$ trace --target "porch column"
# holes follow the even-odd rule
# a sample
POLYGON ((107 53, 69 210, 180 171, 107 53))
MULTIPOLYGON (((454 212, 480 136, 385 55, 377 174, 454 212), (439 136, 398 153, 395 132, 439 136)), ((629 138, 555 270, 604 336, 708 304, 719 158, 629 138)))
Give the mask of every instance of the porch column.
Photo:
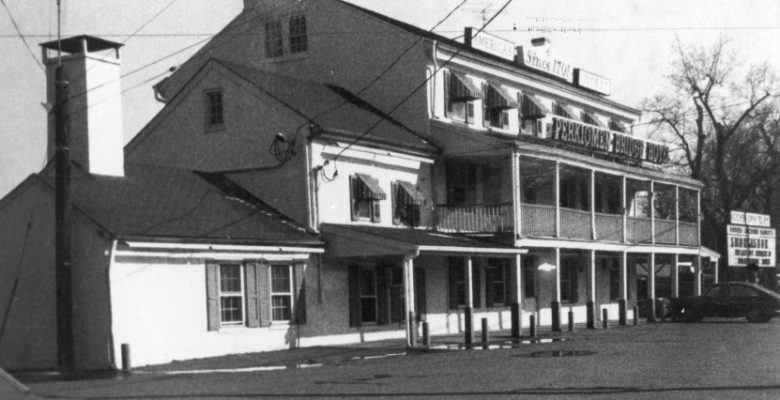
POLYGON ((555 258, 554 279, 554 299, 551 303, 551 322, 553 331, 561 331, 561 320, 560 311, 561 313, 560 304, 561 300, 560 279, 561 261, 560 252, 560 248, 556 247, 555 250, 555 258))
POLYGON ((560 238, 560 162, 556 160, 555 169, 554 189, 555 205, 555 236, 560 238))
POLYGON ((417 336, 415 312, 414 289, 414 270, 413 257, 405 256, 403 263, 404 275, 405 311, 407 331, 407 347, 412 348, 416 346, 417 336))
POLYGON ((511 335, 513 338, 517 338, 521 337, 522 327, 522 302, 523 298, 522 285, 522 264, 521 255, 517 254, 514 259, 511 271, 510 294, 511 324, 511 335))
POLYGON ((719 281, 719 260, 717 261, 712 261, 712 259, 710 259, 710 263, 713 265, 711 267, 713 271, 713 283, 718 283, 719 281))
POLYGON ((596 219, 595 208, 595 170, 591 169, 590 172, 590 187, 589 191, 590 193, 590 197, 589 201, 590 203, 591 225, 591 236, 593 240, 597 239, 596 219))
POLYGON ((675 244, 680 245, 679 224, 679 199, 680 201, 679 192, 679 185, 675 185, 675 244))
POLYGON ((651 243, 656 244, 655 229, 655 199, 654 182, 652 179, 650 182, 650 210, 651 232, 651 243))
POLYGON ((696 191, 697 197, 697 210, 696 214, 697 230, 697 238, 696 245, 701 247, 701 194, 699 190, 696 191))
POLYGON ((700 297, 702 290, 702 269, 701 256, 697 255, 695 258, 695 295, 700 297))
POLYGON ((674 257, 672 268, 671 282, 672 288, 672 298, 679 298, 679 254, 675 254, 674 257))
POLYGON ((595 309, 596 305, 595 302, 596 298, 595 294, 596 286, 595 278, 596 264, 596 254, 595 250, 590 250, 588 277, 589 282, 588 287, 588 299, 586 304, 587 310, 587 329, 595 329, 595 309))
POLYGON ((471 256, 466 258, 465 268, 466 288, 466 305, 464 309, 464 322, 465 344, 468 348, 472 345, 473 339, 473 260, 471 256))
POLYGON ((625 326, 627 323, 627 307, 628 291, 627 268, 627 252, 623 250, 619 268, 619 288, 620 292, 619 305, 619 324, 625 326))
POLYGON ((627 212, 628 214, 627 205, 627 176, 623 175, 622 178, 622 196, 621 200, 622 214, 622 242, 627 242, 627 212))
POLYGON ((650 315, 647 320, 650 322, 655 322, 656 320, 655 313, 656 315, 655 298, 655 253, 650 253, 649 266, 649 282, 648 295, 650 302, 650 315))
POLYGON ((513 232, 514 230, 514 239, 517 240, 522 234, 522 208, 521 204, 522 200, 521 191, 520 166, 520 155, 516 153, 512 153, 512 185, 514 225, 513 232))

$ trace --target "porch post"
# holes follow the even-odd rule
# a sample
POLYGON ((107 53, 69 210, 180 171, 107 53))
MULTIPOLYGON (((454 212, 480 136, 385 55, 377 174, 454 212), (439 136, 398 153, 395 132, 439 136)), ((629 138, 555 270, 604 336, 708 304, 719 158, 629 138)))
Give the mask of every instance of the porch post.
POLYGON ((627 301, 628 297, 627 264, 627 251, 623 251, 620 261, 619 270, 619 288, 620 292, 619 305, 619 324, 625 326, 627 323, 627 301))
POLYGON ((701 246, 701 224, 700 226, 701 220, 701 195, 700 190, 696 190, 697 198, 697 210, 696 214, 697 228, 697 239, 696 244, 697 246, 701 246))
POLYGON ((417 338, 415 311, 414 291, 414 272, 413 257, 409 256, 405 256, 403 261, 405 298, 405 311, 407 331, 407 347, 412 348, 416 346, 417 338))
POLYGON ((655 322, 656 320, 655 314, 656 314, 655 300, 656 294, 655 289, 655 253, 650 253, 649 256, 650 257, 649 264, 649 288, 648 288, 650 304, 650 315, 648 318, 648 322, 655 322))
POLYGON ((656 234, 655 223, 655 199, 654 182, 652 179, 650 182, 650 210, 651 232, 651 243, 656 244, 656 237, 655 232, 656 234))
POLYGON ((711 258, 709 263, 714 263, 711 268, 712 268, 713 272, 713 283, 718 283, 719 281, 719 260, 713 262, 711 258))
POLYGON ((520 166, 520 155, 516 153, 512 153, 512 176, 513 210, 514 220, 513 218, 514 225, 513 229, 514 233, 514 239, 517 240, 522 234, 522 208, 521 204, 522 200, 521 191, 520 166))
POLYGON ((627 242, 627 212, 628 214, 627 205, 627 176, 623 174, 622 179, 622 196, 621 200, 622 214, 622 242, 627 242))
POLYGON ((464 309, 464 322, 465 344, 468 348, 472 345, 473 339, 473 260, 471 256, 467 256, 465 266, 466 290, 466 305, 464 309))
POLYGON ((701 289, 702 279, 701 256, 697 255, 695 258, 695 295, 700 296, 702 291, 701 289))
POLYGON ((560 304, 561 300, 560 279, 561 263, 560 248, 556 247, 555 250, 555 255, 554 284, 554 298, 551 304, 551 322, 553 331, 561 331, 560 304))
POLYGON ((560 162, 556 160, 555 169, 554 191, 555 201, 555 236, 560 238, 560 162))
POLYGON ((675 244, 680 245, 679 224, 679 199, 680 201, 679 192, 679 185, 675 185, 675 244))
POLYGON ((513 261, 513 265, 511 269, 510 296, 511 322, 511 336, 518 339, 521 335, 522 329, 522 302, 523 298, 522 287, 522 264, 521 255, 517 253, 513 261))
POLYGON ((590 197, 589 201, 590 203, 591 225, 591 234, 593 240, 597 240, 596 218, 595 209, 595 170, 591 168, 590 173, 590 189, 589 187, 590 197))
POLYGON ((675 254, 674 257, 672 269, 671 283, 672 285, 672 298, 679 298, 679 254, 675 254))
POLYGON ((595 250, 590 250, 589 258, 588 281, 589 281, 588 288, 588 299, 586 304, 587 310, 587 329, 595 329, 595 290, 596 286, 595 282, 596 260, 596 254, 595 250))

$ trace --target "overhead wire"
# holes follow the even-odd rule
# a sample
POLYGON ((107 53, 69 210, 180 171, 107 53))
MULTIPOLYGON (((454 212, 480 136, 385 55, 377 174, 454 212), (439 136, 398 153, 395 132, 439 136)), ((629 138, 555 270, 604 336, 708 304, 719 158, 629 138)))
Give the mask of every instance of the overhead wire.
POLYGON ((5 10, 16 32, 16 36, 20 38, 24 45, 27 51, 41 70, 41 71, 45 73, 45 68, 41 62, 32 50, 25 36, 22 32, 19 26, 5 1, 6 0, 0 0, 0 2, 5 10))

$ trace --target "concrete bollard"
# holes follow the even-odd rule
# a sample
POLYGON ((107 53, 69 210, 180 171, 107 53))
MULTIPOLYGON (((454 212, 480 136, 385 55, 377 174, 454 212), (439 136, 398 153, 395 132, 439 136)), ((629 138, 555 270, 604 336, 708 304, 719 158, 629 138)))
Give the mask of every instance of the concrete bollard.
POLYGON ((570 306, 568 313, 568 331, 571 332, 574 330, 574 314, 572 309, 570 306))
POLYGON ((122 371, 127 372, 131 371, 130 345, 124 342, 121 346, 121 355, 122 371))
POLYGON ((627 314, 626 300, 624 299, 620 299, 619 302, 619 323, 622 327, 623 326, 627 325, 627 318, 626 314, 627 314))
POLYGON ((608 311, 606 308, 602 310, 602 321, 603 329, 608 329, 608 311))
POLYGON ((425 322, 422 322, 422 338, 423 344, 426 348, 430 348, 430 337, 429 324, 427 321, 423 321, 425 322))
POLYGON ((552 319, 551 328, 553 332, 561 332, 561 311, 560 302, 554 300, 551 304, 551 317, 552 319))
POLYGON ((639 314, 638 310, 638 306, 634 306, 633 309, 633 326, 637 326, 638 324, 638 314, 639 314))
POLYGON ((466 349, 472 349, 474 331, 473 326, 473 311, 471 307, 464 307, 464 319, 465 317, 464 326, 464 342, 466 349))
POLYGON ((415 314, 412 310, 409 313, 409 321, 410 321, 408 329, 409 329, 410 345, 413 349, 417 344, 417 324, 415 314))
POLYGON ((488 342, 489 344, 488 322, 487 318, 482 318, 481 321, 481 325, 482 339, 483 349, 487 350, 489 347, 488 342))
POLYGON ((587 329, 595 329, 595 322, 596 306, 594 302, 590 301, 588 301, 586 305, 586 311, 587 309, 586 318, 586 325, 587 329))
POLYGON ((535 337, 537 336, 536 327, 536 318, 535 314, 531 314, 529 317, 529 336, 531 337, 535 337))
POLYGON ((521 318, 522 312, 521 308, 520 303, 516 302, 512 302, 510 306, 511 310, 511 334, 512 338, 520 338, 521 336, 522 327, 521 318))

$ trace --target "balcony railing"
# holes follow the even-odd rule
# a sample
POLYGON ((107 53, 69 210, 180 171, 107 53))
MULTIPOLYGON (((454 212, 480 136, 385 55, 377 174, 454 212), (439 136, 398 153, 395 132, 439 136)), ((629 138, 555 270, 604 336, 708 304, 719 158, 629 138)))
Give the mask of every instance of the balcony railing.
POLYGON ((592 239, 592 232, 591 215, 590 211, 577 210, 568 208, 560 207, 560 236, 565 238, 586 239, 592 239))
POLYGON ((651 226, 651 219, 642 217, 627 217, 627 241, 633 243, 652 243, 651 226))
POLYGON ((607 241, 614 241, 619 242, 623 240, 623 219, 622 215, 600 213, 596 213, 596 234, 598 240, 607 241))
POLYGON ((504 203, 492 205, 476 205, 454 206, 441 205, 435 207, 433 218, 434 229, 445 232, 477 233, 478 232, 511 232, 513 229, 513 208, 511 203, 504 203))
POLYGON ((675 220, 662 219, 656 218, 655 221, 655 243, 664 244, 676 244, 676 224, 675 220))
POLYGON ((699 245, 699 236, 698 227, 696 223, 687 222, 679 221, 679 233, 680 245, 697 246, 699 245))
POLYGON ((555 216, 556 214, 555 205, 525 204, 524 202, 521 206, 521 234, 525 236, 555 236, 555 216))

